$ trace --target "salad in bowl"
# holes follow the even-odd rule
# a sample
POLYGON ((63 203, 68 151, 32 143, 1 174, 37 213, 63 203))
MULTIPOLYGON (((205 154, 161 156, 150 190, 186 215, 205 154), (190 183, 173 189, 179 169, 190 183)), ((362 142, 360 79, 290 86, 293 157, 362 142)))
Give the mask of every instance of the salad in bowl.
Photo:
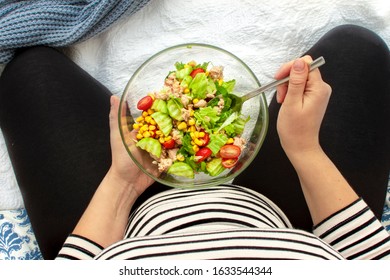
POLYGON ((176 62, 175 69, 168 72, 161 90, 151 92, 137 102, 137 108, 142 112, 132 127, 137 133, 137 142, 136 146, 149 152, 160 172, 166 172, 173 175, 194 178, 196 173, 202 172, 211 176, 217 176, 226 169, 233 168, 237 163, 242 150, 245 149, 246 140, 241 137, 246 123, 251 118, 234 110, 235 100, 232 96, 236 80, 225 81, 223 75, 223 66, 214 66, 209 62, 198 63, 192 60, 186 63, 176 62))
POLYGON ((232 54, 222 49, 213 46, 201 44, 173 46, 158 53, 143 63, 130 79, 122 96, 119 112, 119 125, 123 142, 134 162, 148 175, 160 183, 174 187, 187 188, 216 185, 233 179, 247 167, 257 154, 264 140, 268 125, 268 108, 264 94, 240 106, 236 106, 237 97, 261 85, 253 73, 242 61, 232 54), (133 137, 131 144, 125 136, 130 130, 133 137), (139 161, 139 152, 146 153, 139 161), (154 166, 156 170, 151 170, 149 166, 154 166), (137 150, 137 156, 134 152, 134 145, 137 150))

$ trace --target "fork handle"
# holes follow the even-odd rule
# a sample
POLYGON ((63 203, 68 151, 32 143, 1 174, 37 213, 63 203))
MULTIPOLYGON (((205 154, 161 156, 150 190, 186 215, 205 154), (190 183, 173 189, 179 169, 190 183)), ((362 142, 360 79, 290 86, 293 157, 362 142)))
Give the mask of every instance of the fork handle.
MULTIPOLYGON (((272 88, 274 88, 288 81, 290 77, 288 76, 284 78, 279 80, 275 80, 263 86, 248 93, 241 97, 242 101, 243 102, 263 92, 272 88)), ((325 64, 325 59, 321 56, 309 64, 309 71, 311 71, 325 64)))

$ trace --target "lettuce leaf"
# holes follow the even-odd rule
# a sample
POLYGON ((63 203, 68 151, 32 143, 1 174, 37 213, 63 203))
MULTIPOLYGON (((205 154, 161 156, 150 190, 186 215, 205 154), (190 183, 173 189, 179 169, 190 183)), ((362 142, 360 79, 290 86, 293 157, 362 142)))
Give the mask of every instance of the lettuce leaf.
POLYGON ((182 104, 180 99, 178 98, 170 98, 167 103, 167 107, 168 113, 170 117, 176 120, 181 121, 183 120, 183 118, 181 110, 183 108, 183 104, 182 104))
POLYGON ((222 172, 225 170, 225 169, 222 164, 222 159, 220 158, 215 158, 208 162, 207 161, 206 168, 210 176, 217 176, 222 172))
POLYGON ((197 122, 204 128, 209 129, 213 129, 220 118, 217 111, 210 107, 206 107, 202 108, 198 109, 200 110, 195 111, 194 116, 197 122))
POLYGON ((185 88, 188 87, 190 86, 188 85, 192 82, 192 78, 189 74, 188 76, 185 76, 182 80, 180 84, 181 86, 185 88))
POLYGON ((185 63, 179 62, 177 62, 174 64, 176 68, 176 70, 180 70, 184 68, 185 63))
POLYGON ((186 153, 190 155, 194 155, 195 153, 192 147, 191 141, 192 141, 191 137, 187 132, 182 139, 182 146, 178 152, 183 154, 185 153, 186 153), (184 150, 184 153, 182 151, 180 150, 184 150))
POLYGON ((223 123, 218 129, 217 132, 221 131, 223 129, 227 126, 234 122, 239 116, 240 115, 236 112, 233 112, 223 123))
POLYGON ((192 97, 194 98, 201 99, 205 99, 207 93, 207 89, 209 85, 209 82, 207 76, 204 74, 206 73, 198 73, 189 85, 189 89, 191 90, 192 97))
POLYGON ((207 71, 207 70, 209 63, 210 62, 205 62, 201 64, 197 64, 194 68, 194 69, 201 68, 205 71, 207 71))
POLYGON ((178 70, 176 72, 176 78, 180 81, 181 81, 187 76, 189 76, 193 69, 193 68, 189 66, 187 67, 182 68, 184 69, 178 70))
POLYGON ((237 82, 233 79, 234 80, 227 81, 222 83, 222 87, 224 87, 228 93, 232 93, 236 83, 237 82))
POLYGON ((243 116, 241 116, 238 118, 232 123, 234 126, 235 133, 238 135, 241 135, 243 133, 245 125, 250 119, 249 115, 247 118, 243 118, 243 116))
POLYGON ((210 134, 210 141, 208 145, 207 146, 212 152, 213 155, 215 155, 219 152, 220 148, 226 144, 228 140, 228 138, 226 135, 222 134, 210 134))
POLYGON ((243 116, 239 116, 241 117, 236 118, 231 124, 227 125, 223 128, 226 134, 230 137, 234 137, 243 133, 245 125, 249 120, 250 119, 249 115, 247 118, 243 118, 243 116))

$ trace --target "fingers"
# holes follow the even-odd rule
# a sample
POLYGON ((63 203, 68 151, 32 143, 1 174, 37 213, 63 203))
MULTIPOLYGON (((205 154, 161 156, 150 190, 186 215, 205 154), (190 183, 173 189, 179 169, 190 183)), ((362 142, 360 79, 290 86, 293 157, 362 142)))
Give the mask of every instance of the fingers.
POLYGON ((305 73, 308 73, 309 69, 308 65, 314 60, 309 56, 307 55, 303 57, 294 61, 291 61, 281 66, 275 75, 275 79, 281 79, 286 77, 290 75, 290 79, 289 83, 285 83, 277 87, 277 93, 276 98, 278 103, 283 103, 285 99, 288 89, 292 87, 296 88, 297 84, 301 84, 300 89, 302 89, 303 79, 305 79, 305 85, 309 81, 314 83, 319 81, 322 82, 321 74, 317 68, 309 73, 311 74, 305 74, 306 77, 301 76, 299 73, 300 72, 299 68, 302 67, 302 60, 306 65, 305 73), (301 67, 297 67, 294 71, 294 67, 295 63, 299 63, 301 67))
MULTIPOLYGON (((286 93, 280 89, 278 89, 279 94, 278 95, 279 102, 288 103, 302 102, 303 93, 304 93, 308 76, 308 66, 304 59, 300 58, 293 62, 290 72, 290 79, 288 83, 288 87, 286 93)), ((281 89, 285 90, 285 88, 281 89)))

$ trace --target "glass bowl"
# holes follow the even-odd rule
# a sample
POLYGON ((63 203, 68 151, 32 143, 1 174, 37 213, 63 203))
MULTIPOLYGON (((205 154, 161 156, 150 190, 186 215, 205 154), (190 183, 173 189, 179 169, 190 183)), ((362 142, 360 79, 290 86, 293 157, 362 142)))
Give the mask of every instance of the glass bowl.
POLYGON ((178 188, 191 188, 212 186, 228 182, 244 171, 257 155, 262 145, 266 135, 268 126, 268 107, 265 95, 262 94, 244 103, 241 112, 244 116, 249 116, 250 120, 246 123, 244 131, 241 137, 246 140, 246 147, 242 151, 236 165, 230 169, 226 169, 217 176, 212 176, 202 173, 195 173, 194 179, 170 174, 166 172, 160 173, 151 167, 154 159, 148 155, 141 160, 139 156, 140 150, 135 156, 134 151, 140 148, 129 145, 129 140, 125 131, 132 131, 134 122, 143 112, 136 108, 138 101, 149 93, 161 90, 165 79, 170 71, 175 70, 175 62, 181 62, 186 63, 192 61, 199 63, 208 62, 215 66, 223 66, 223 72, 224 80, 235 80, 234 94, 240 96, 260 86, 260 83, 249 67, 239 58, 226 50, 210 45, 194 43, 173 46, 156 53, 141 65, 135 72, 128 82, 120 101, 119 116, 119 126, 123 142, 130 156, 143 172, 155 180, 165 185, 178 188))

